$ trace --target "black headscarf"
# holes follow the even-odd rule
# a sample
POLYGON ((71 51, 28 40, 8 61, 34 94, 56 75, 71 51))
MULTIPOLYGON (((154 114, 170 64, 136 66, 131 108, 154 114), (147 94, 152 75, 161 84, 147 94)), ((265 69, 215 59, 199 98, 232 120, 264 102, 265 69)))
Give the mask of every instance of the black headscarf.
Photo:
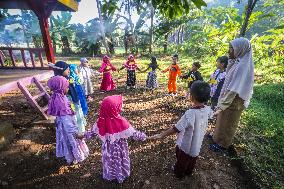
MULTIPOLYGON (((55 76, 58 75, 62 76, 68 79, 69 79, 69 76, 63 76, 63 72, 67 69, 69 68, 69 64, 65 63, 67 62, 61 61, 57 61, 59 62, 56 62, 55 66, 63 69, 58 69, 54 68, 54 74, 55 76)), ((72 102, 77 103, 79 102, 78 94, 77 94, 74 83, 70 83, 69 85, 69 89, 67 94, 69 94, 71 96, 72 100, 72 102)))
POLYGON ((62 61, 57 61, 55 65, 57 67, 63 68, 62 70, 60 69, 56 69, 55 67, 54 71, 54 75, 56 76, 57 75, 63 76, 63 73, 69 66, 66 62, 62 61))
POLYGON ((152 56, 154 57, 151 57, 151 64, 150 62, 149 67, 153 69, 154 70, 158 68, 157 60, 156 57, 152 56))

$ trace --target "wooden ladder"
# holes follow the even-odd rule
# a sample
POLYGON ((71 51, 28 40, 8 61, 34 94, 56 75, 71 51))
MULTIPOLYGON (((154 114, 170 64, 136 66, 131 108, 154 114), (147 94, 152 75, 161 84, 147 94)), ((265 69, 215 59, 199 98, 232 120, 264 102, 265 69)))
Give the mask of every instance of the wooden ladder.
POLYGON ((39 106, 37 99, 43 97, 48 101, 50 97, 50 96, 47 92, 43 86, 36 77, 33 77, 31 83, 35 83, 40 92, 40 93, 34 96, 32 96, 30 92, 28 90, 25 85, 24 85, 19 81, 18 83, 17 81, 18 87, 24 95, 27 100, 31 106, 35 108, 43 117, 44 119, 48 120, 49 118, 47 114, 46 114, 48 107, 48 105, 47 105, 43 107, 39 106))

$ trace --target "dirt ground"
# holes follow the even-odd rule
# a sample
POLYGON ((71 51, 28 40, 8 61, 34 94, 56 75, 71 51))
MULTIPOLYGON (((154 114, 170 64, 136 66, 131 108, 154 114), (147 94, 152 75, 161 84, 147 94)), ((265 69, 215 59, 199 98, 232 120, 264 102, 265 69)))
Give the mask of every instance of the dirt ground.
MULTIPOLYGON (((209 151, 209 139, 204 140, 200 156, 197 163, 195 171, 193 175, 182 180, 177 180, 167 167, 175 162, 175 136, 169 137, 161 141, 149 141, 143 142, 129 141, 130 148, 131 168, 131 176, 122 184, 104 181, 102 177, 101 150, 100 151, 101 143, 97 138, 87 142, 90 149, 90 155, 87 160, 81 164, 68 166, 63 159, 56 158, 55 153, 55 127, 51 124, 32 124, 34 121, 39 119, 39 115, 28 105, 21 93, 16 91, 1 97, 0 102, 0 122, 5 121, 11 122, 16 130, 17 134, 13 142, 0 152, 0 188, 22 188, 96 188, 100 189, 115 188, 129 188, 156 189, 160 188, 225 189, 240 189, 253 188, 251 184, 251 180, 245 176, 240 168, 234 165, 229 157, 223 154, 216 154, 209 151)), ((174 125, 187 108, 189 104, 186 100, 182 98, 183 94, 181 92, 178 97, 166 97, 164 86, 154 91, 148 91, 142 88, 145 83, 139 83, 140 88, 133 91, 125 91, 123 85, 125 80, 120 80, 118 86, 118 90, 108 93, 101 93, 97 91, 93 94, 95 101, 90 103, 90 112, 88 118, 88 128, 95 122, 99 102, 103 97, 113 94, 122 94, 124 97, 124 109, 123 114, 130 122, 135 127, 150 136, 155 134, 174 125)), ((212 128, 211 124, 208 129, 212 128)))

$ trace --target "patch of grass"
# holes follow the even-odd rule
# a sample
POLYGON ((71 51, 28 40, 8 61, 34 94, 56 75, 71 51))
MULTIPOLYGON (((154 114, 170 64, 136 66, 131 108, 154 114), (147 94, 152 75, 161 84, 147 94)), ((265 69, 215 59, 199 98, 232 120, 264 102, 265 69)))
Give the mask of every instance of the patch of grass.
POLYGON ((242 115, 242 123, 244 126, 239 129, 236 139, 237 139, 237 146, 241 147, 240 153, 245 162, 245 163, 250 170, 254 177, 258 178, 259 185, 264 188, 279 188, 284 186, 284 147, 284 113, 283 109, 284 105, 284 83, 278 83, 276 84, 272 84, 256 85, 254 88, 254 94, 250 106, 242 115))

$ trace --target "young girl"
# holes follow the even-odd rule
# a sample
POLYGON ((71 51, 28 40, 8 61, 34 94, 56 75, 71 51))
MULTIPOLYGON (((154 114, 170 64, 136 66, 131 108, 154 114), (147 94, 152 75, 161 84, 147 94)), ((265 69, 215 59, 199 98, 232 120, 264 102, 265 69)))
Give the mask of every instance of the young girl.
MULTIPOLYGON (((48 114, 56 117, 55 123, 56 125, 56 156, 65 158, 68 164, 79 162, 81 162, 88 156, 89 152, 88 148, 83 140, 76 139, 75 137, 79 132, 78 128, 76 124, 74 113, 71 108, 66 95, 69 85, 69 83, 67 79, 61 76, 55 76, 49 79, 47 84, 53 93, 50 98, 48 104, 48 114)), ((68 75, 69 70, 66 69, 64 74, 68 75)))
POLYGON ((132 55, 131 54, 128 58, 128 59, 124 65, 118 70, 121 70, 125 68, 126 70, 127 68, 127 78, 126 87, 127 89, 131 88, 135 88, 136 84, 136 72, 135 74, 136 69, 140 71, 141 71, 137 64, 136 63, 134 59, 134 56, 132 55))
MULTIPOLYGON (((75 86, 75 84, 71 82, 71 84, 69 81, 69 87, 67 95, 68 100, 70 101, 71 107, 75 113, 76 114, 76 118, 77 124, 79 128, 80 133, 83 133, 85 130, 86 122, 82 109, 78 94, 77 93, 75 86)), ((55 65, 54 72, 55 75, 59 75, 65 77, 66 79, 70 79, 70 70, 69 65, 65 62, 61 61, 57 61, 55 65), (64 72, 67 70, 68 70, 68 72, 64 72)))
MULTIPOLYGON (((93 125, 92 129, 86 132, 84 136, 88 139, 97 136, 101 139, 102 143, 102 152, 103 174, 103 178, 107 180, 115 180, 121 183, 128 177, 130 176, 130 165, 129 152, 127 140, 130 138, 137 140, 146 141, 146 136, 144 133, 140 132, 133 128, 130 124, 125 118, 121 116, 122 104, 122 96, 118 95, 112 95, 104 98, 102 102, 100 107, 99 116, 96 123, 93 125)), ((78 137, 82 139, 82 136, 78 137)))
POLYGON ((211 90, 210 94, 211 100, 211 108, 214 110, 217 105, 221 90, 224 83, 225 78, 226 74, 226 70, 225 72, 228 62, 228 58, 227 56, 217 57, 217 68, 211 76, 209 82, 211 90))
POLYGON ((149 72, 147 76, 146 85, 147 88, 152 89, 156 88, 158 87, 158 83, 157 78, 156 69, 161 69, 158 66, 157 62, 156 57, 152 57, 151 59, 151 63, 149 64, 147 69, 143 72, 145 72, 150 69, 151 69, 153 70, 149 72))
POLYGON ((103 58, 103 61, 101 67, 99 71, 101 73, 103 73, 103 76, 100 88, 101 91, 107 91, 114 90, 116 87, 114 82, 112 78, 111 71, 116 71, 116 69, 110 62, 110 60, 108 56, 106 54, 103 58))
POLYGON ((92 99, 89 95, 93 93, 93 85, 91 79, 91 77, 95 74, 99 74, 97 73, 89 67, 88 61, 87 58, 82 58, 80 59, 81 65, 80 63, 79 70, 80 74, 82 77, 82 84, 86 97, 87 95, 88 100, 92 100, 92 99))
POLYGON ((176 83, 177 76, 179 76, 181 75, 181 71, 179 66, 178 65, 178 55, 176 54, 174 55, 173 55, 172 59, 172 63, 167 69, 162 71, 163 72, 169 72, 168 89, 169 95, 176 95, 177 90, 176 83))
POLYGON ((81 85, 81 81, 79 76, 77 75, 79 74, 78 72, 77 65, 73 64, 71 64, 69 65, 70 71, 70 83, 72 83, 76 86, 75 87, 81 106, 82 110, 84 115, 87 115, 88 111, 88 107, 86 97, 84 93, 84 91, 81 85))

